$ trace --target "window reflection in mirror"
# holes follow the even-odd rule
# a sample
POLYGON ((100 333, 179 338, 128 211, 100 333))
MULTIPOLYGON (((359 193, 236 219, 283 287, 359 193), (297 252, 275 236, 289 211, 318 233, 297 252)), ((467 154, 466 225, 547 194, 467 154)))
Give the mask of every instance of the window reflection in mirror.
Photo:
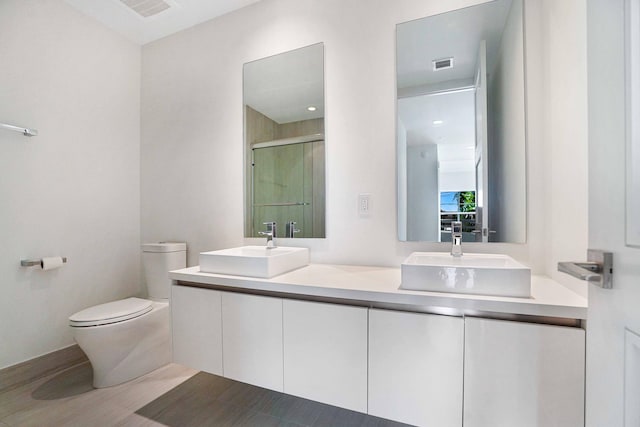
POLYGON ((304 238, 325 237, 325 173, 324 108, 324 45, 320 43, 245 64, 243 68, 244 123, 245 149, 245 237, 261 237, 258 232, 266 230, 265 222, 277 222, 277 238, 287 237, 304 238))
POLYGON ((442 242, 451 240, 450 223, 458 220, 463 222, 463 241, 524 243, 526 239, 526 179, 523 6, 522 0, 497 0, 474 6, 397 25, 397 142, 398 164, 398 232, 399 240, 442 242))

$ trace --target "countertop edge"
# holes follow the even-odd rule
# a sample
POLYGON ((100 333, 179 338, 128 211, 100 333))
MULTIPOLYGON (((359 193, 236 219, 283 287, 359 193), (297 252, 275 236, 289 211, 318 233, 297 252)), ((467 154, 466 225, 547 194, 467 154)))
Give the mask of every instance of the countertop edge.
POLYGON ((398 289, 400 273, 400 269, 380 267, 332 265, 326 264, 312 264, 306 267, 269 279, 240 276, 234 276, 200 272, 198 266, 168 272, 172 280, 251 291, 281 293, 292 295, 359 301, 367 301, 372 303, 432 307, 468 311, 489 312, 518 315, 552 317, 582 320, 587 319, 587 300, 558 283, 543 276, 532 276, 532 298, 496 297, 469 294, 410 291, 398 289), (537 286, 544 289, 540 296, 536 295, 537 286), (351 284, 341 286, 340 282, 346 282, 351 284))

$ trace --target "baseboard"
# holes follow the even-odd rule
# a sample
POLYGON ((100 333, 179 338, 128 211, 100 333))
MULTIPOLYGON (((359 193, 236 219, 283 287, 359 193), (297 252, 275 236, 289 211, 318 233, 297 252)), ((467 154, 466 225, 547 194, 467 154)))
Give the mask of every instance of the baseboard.
POLYGON ((69 368, 78 364, 88 361, 87 357, 77 344, 70 346, 35 358, 6 368, 0 369, 0 393, 8 391, 29 383, 41 378, 69 368))

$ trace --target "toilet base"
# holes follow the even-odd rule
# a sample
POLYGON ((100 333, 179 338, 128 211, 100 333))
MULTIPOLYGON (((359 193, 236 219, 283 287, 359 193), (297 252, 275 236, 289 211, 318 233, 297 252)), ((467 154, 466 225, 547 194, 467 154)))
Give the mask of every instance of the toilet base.
POLYGON ((117 323, 97 326, 83 327, 73 327, 75 340, 90 360, 94 372, 93 383, 95 388, 109 387, 129 381, 170 363, 171 356, 170 312, 168 303, 154 301, 152 310, 138 317, 117 323))

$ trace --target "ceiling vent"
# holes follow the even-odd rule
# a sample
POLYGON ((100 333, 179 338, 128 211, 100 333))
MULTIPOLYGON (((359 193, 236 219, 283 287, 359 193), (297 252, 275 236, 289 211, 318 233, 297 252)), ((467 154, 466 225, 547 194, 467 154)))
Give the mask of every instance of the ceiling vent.
POLYGON ((171 7, 170 4, 163 0, 120 0, 121 2, 134 11, 139 15, 145 18, 155 15, 171 7))
POLYGON ((446 69, 453 68, 453 57, 448 57, 450 58, 445 58, 434 60, 432 61, 433 65, 433 71, 437 71, 446 69))

